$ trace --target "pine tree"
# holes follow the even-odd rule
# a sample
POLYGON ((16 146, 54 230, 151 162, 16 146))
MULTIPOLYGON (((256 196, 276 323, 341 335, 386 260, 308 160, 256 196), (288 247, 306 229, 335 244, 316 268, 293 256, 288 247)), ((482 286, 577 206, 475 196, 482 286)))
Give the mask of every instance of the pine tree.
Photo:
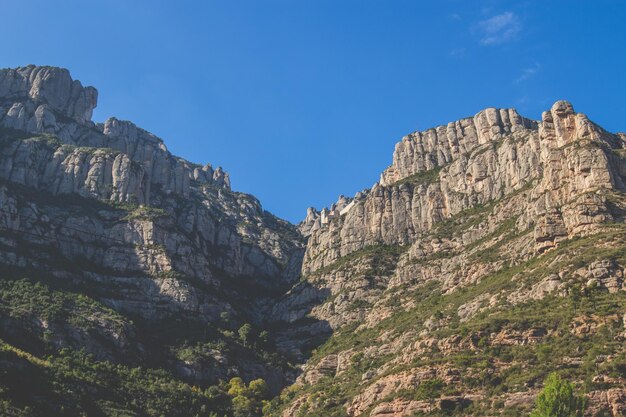
POLYGON ((544 383, 544 388, 537 398, 535 408, 530 417, 582 417, 586 402, 584 398, 574 394, 574 389, 572 384, 565 380, 561 379, 557 373, 552 373, 546 379, 544 383))
POLYGON ((238 331, 239 336, 243 343, 244 347, 246 347, 250 337, 252 330, 252 326, 247 323, 240 327, 238 331))

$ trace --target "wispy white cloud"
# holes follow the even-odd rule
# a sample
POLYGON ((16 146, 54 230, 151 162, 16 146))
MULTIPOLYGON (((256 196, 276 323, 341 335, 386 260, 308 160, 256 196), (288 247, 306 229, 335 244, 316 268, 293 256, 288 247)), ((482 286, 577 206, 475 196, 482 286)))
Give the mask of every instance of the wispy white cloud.
POLYGON ((491 17, 478 23, 478 27, 481 45, 496 45, 503 44, 515 39, 522 29, 522 25, 518 16, 514 12, 508 11, 491 17))
MULTIPOLYGON (((523 114, 526 114, 526 116, 532 116, 532 114, 527 114, 532 111, 536 112, 550 107, 554 101, 552 98, 544 96, 540 94, 539 95, 530 93, 532 95, 525 94, 515 99, 515 108, 523 114)), ((540 116, 540 114, 536 114, 536 116, 540 116)))
POLYGON ((458 13, 452 13, 448 15, 448 19, 454 21, 458 21, 462 20, 462 18, 460 14, 458 13))
POLYGON ((456 48, 449 51, 448 55, 453 58, 463 58, 466 54, 466 49, 464 48, 456 48))
POLYGON ((522 70, 522 72, 520 76, 514 80, 515 83, 519 83, 524 81, 532 77, 538 73, 541 69, 542 67, 540 63, 536 62, 533 65, 522 70))

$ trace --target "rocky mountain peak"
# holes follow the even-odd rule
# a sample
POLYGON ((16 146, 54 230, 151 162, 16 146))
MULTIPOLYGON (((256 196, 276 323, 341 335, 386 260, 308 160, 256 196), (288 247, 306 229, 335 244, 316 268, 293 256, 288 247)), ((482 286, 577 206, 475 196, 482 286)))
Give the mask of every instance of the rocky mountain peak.
POLYGON ((16 99, 12 113, 19 112, 20 107, 27 106, 34 106, 41 113, 48 111, 56 112, 81 124, 88 124, 91 120, 93 110, 97 105, 98 91, 93 87, 84 87, 79 80, 73 80, 67 69, 45 66, 28 65, 14 69, 0 69, 0 97, 16 99))
POLYGON ((283 408, 270 416, 347 415, 351 417, 402 417, 416 415, 529 415, 542 380, 532 373, 539 368, 568 375, 583 387, 581 374, 593 383, 584 387, 589 406, 584 416, 604 415, 621 416, 626 412, 626 392, 622 375, 616 379, 610 369, 624 366, 625 291, 626 135, 607 132, 566 101, 558 101, 536 121, 524 118, 513 109, 486 109, 471 117, 405 136, 395 147, 392 165, 383 172, 379 182, 353 199, 343 199, 319 212, 310 209, 300 227, 308 236, 300 284, 273 308, 275 316, 292 323, 315 320, 329 324, 333 332, 329 341, 316 350, 297 380, 298 393, 283 400, 283 408), (436 405, 426 393, 432 383, 438 384, 436 405), (615 331, 604 333, 594 321, 611 327, 615 331))
POLYGON ((541 122, 524 118, 514 109, 487 108, 474 116, 405 136, 395 147, 392 164, 381 175, 380 181, 360 198, 353 200, 348 208, 346 200, 342 200, 319 214, 319 220, 309 213, 303 231, 311 234, 303 266, 303 273, 309 273, 355 251, 382 243, 387 245, 410 244, 442 221, 463 211, 501 198, 535 182, 537 196, 542 196, 526 207, 536 224, 537 250, 542 251, 554 247, 559 240, 592 223, 606 221, 605 210, 591 202, 576 204, 577 210, 587 210, 587 215, 573 211, 569 216, 554 207, 572 207, 572 199, 599 188, 624 187, 623 174, 612 152, 605 152, 599 148, 622 149, 625 144, 621 136, 607 132, 588 119, 583 113, 576 113, 568 101, 557 101, 549 110, 543 113, 541 122), (599 146, 589 148, 584 144, 580 150, 569 150, 567 145, 591 141, 599 146), (342 209, 332 210, 340 204, 342 209), (567 159, 569 172, 564 165, 567 159), (571 174, 580 171, 581 176, 571 174))
POLYGON ((382 173, 379 183, 383 185, 388 185, 411 175, 436 168, 451 162, 462 155, 466 155, 478 146, 501 139, 505 135, 523 131, 537 131, 538 123, 532 120, 521 117, 515 109, 506 109, 488 108, 479 112, 474 116, 425 130, 421 132, 414 132, 404 137, 395 147, 392 165, 382 173))
POLYGON ((140 128, 133 123, 129 121, 120 120, 115 117, 110 117, 102 124, 102 132, 107 136, 113 138, 123 138, 129 142, 145 141, 154 143, 159 145, 159 147, 165 151, 168 151, 162 139, 145 130, 140 128))
POLYGON ((576 113, 572 104, 566 100, 562 100, 554 103, 550 110, 542 113, 542 120, 540 124, 540 135, 543 140, 554 142, 554 146, 559 147, 564 146, 575 140, 593 140, 613 142, 619 136, 610 134, 589 120, 587 116, 582 113, 576 113))
POLYGON ((56 193, 79 193, 109 200, 149 204, 154 198, 154 190, 189 197, 192 182, 230 189, 230 176, 220 167, 214 170, 210 164, 198 165, 172 155, 168 150, 162 139, 130 122, 111 117, 103 123, 93 123, 90 118, 97 103, 97 89, 83 86, 79 80, 73 80, 68 70, 62 68, 30 66, 0 70, 0 127, 17 130, 33 136, 47 135, 65 146, 48 146, 53 143, 47 140, 44 152, 41 141, 13 141, 0 156, 5 158, 4 177, 26 184, 45 188, 56 193), (19 162, 13 157, 16 152, 20 157, 19 162), (107 150, 95 152, 96 148, 107 150), (47 175, 41 175, 44 169, 47 175))
POLYGON ((470 117, 405 136, 396 144, 392 162, 374 186, 319 210, 311 207, 297 227, 266 212, 256 197, 230 190, 230 176, 219 166, 195 164, 170 153, 162 139, 131 122, 112 117, 100 124, 90 121, 98 92, 75 81, 65 69, 31 66, 0 71, 0 329, 0 410, 18 410, 13 415, 84 415, 93 412, 98 415, 245 415, 230 412, 253 398, 259 407, 249 415, 274 417, 321 416, 379 417, 447 414, 526 415, 545 373, 562 368, 588 388, 589 417, 611 408, 613 417, 626 413, 626 388, 618 371, 624 368, 626 239, 626 135, 606 132, 566 101, 557 101, 537 122, 520 116, 515 109, 487 108, 470 117), (268 398, 290 383, 296 383, 270 402, 268 398), (44 383, 23 389, 31 376, 44 383))
MULTIPOLYGON (((22 345, 18 321, 6 316, 4 287, 23 277, 34 279, 22 285, 30 288, 36 279, 49 286, 77 293, 88 288, 91 300, 81 324, 59 317, 32 315, 37 330, 54 332, 52 351, 58 348, 84 348, 95 360, 142 366, 152 359, 173 378, 182 378, 197 385, 215 384, 235 374, 247 380, 263 377, 273 391, 286 383, 289 368, 284 364, 271 363, 269 351, 262 356, 230 335, 245 323, 258 325, 270 296, 287 291, 298 279, 305 242, 295 226, 265 211, 256 197, 231 190, 229 173, 208 163, 196 164, 170 153, 161 138, 131 122, 112 117, 100 124, 90 121, 97 99, 96 90, 72 79, 70 73, 62 68, 31 66, 0 70, 0 269, 3 273, 0 285, 0 355, 6 341, 22 345), (202 349, 212 346, 202 363, 184 360, 189 350, 202 349), (99 323, 91 334, 83 324, 90 321, 99 323), (121 320, 110 321, 113 314, 121 320)), ((276 351, 268 338, 263 347, 276 351)), ((66 414, 56 409, 46 415, 66 414)), ((65 297, 74 300, 79 296, 67 293, 65 297)), ((80 314, 70 305, 71 314, 80 314)), ((0 397, 0 410, 6 410, 0 397)), ((103 411, 102 415, 117 414, 103 411)))

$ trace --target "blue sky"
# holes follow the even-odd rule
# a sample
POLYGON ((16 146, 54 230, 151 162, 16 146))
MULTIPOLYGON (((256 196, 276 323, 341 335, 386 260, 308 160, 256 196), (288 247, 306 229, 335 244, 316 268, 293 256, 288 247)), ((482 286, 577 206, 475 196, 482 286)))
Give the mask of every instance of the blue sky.
POLYGON ((1 0, 2 68, 31 64, 65 66, 84 84, 97 86, 101 97, 93 119, 101 121, 112 115, 132 121, 163 138, 171 151, 195 162, 221 165, 230 173, 234 189, 257 195, 266 209, 297 223, 308 206, 322 207, 372 185, 391 160, 394 144, 405 134, 475 114, 485 107, 516 107, 523 115, 537 119, 557 99, 569 99, 577 109, 611 131, 626 131, 626 1, 478 1, 356 0, 154 1, 82 0, 17 2, 1 0))

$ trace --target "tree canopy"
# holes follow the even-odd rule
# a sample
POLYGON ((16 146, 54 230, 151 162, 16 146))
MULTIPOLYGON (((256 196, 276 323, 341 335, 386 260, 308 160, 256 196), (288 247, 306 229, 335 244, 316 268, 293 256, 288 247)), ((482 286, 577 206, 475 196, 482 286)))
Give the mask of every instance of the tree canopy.
POLYGON ((534 411, 531 413, 531 417, 582 417, 585 408, 586 402, 584 398, 575 394, 573 385, 560 377, 557 373, 552 373, 546 379, 544 383, 544 387, 537 399, 534 411))

